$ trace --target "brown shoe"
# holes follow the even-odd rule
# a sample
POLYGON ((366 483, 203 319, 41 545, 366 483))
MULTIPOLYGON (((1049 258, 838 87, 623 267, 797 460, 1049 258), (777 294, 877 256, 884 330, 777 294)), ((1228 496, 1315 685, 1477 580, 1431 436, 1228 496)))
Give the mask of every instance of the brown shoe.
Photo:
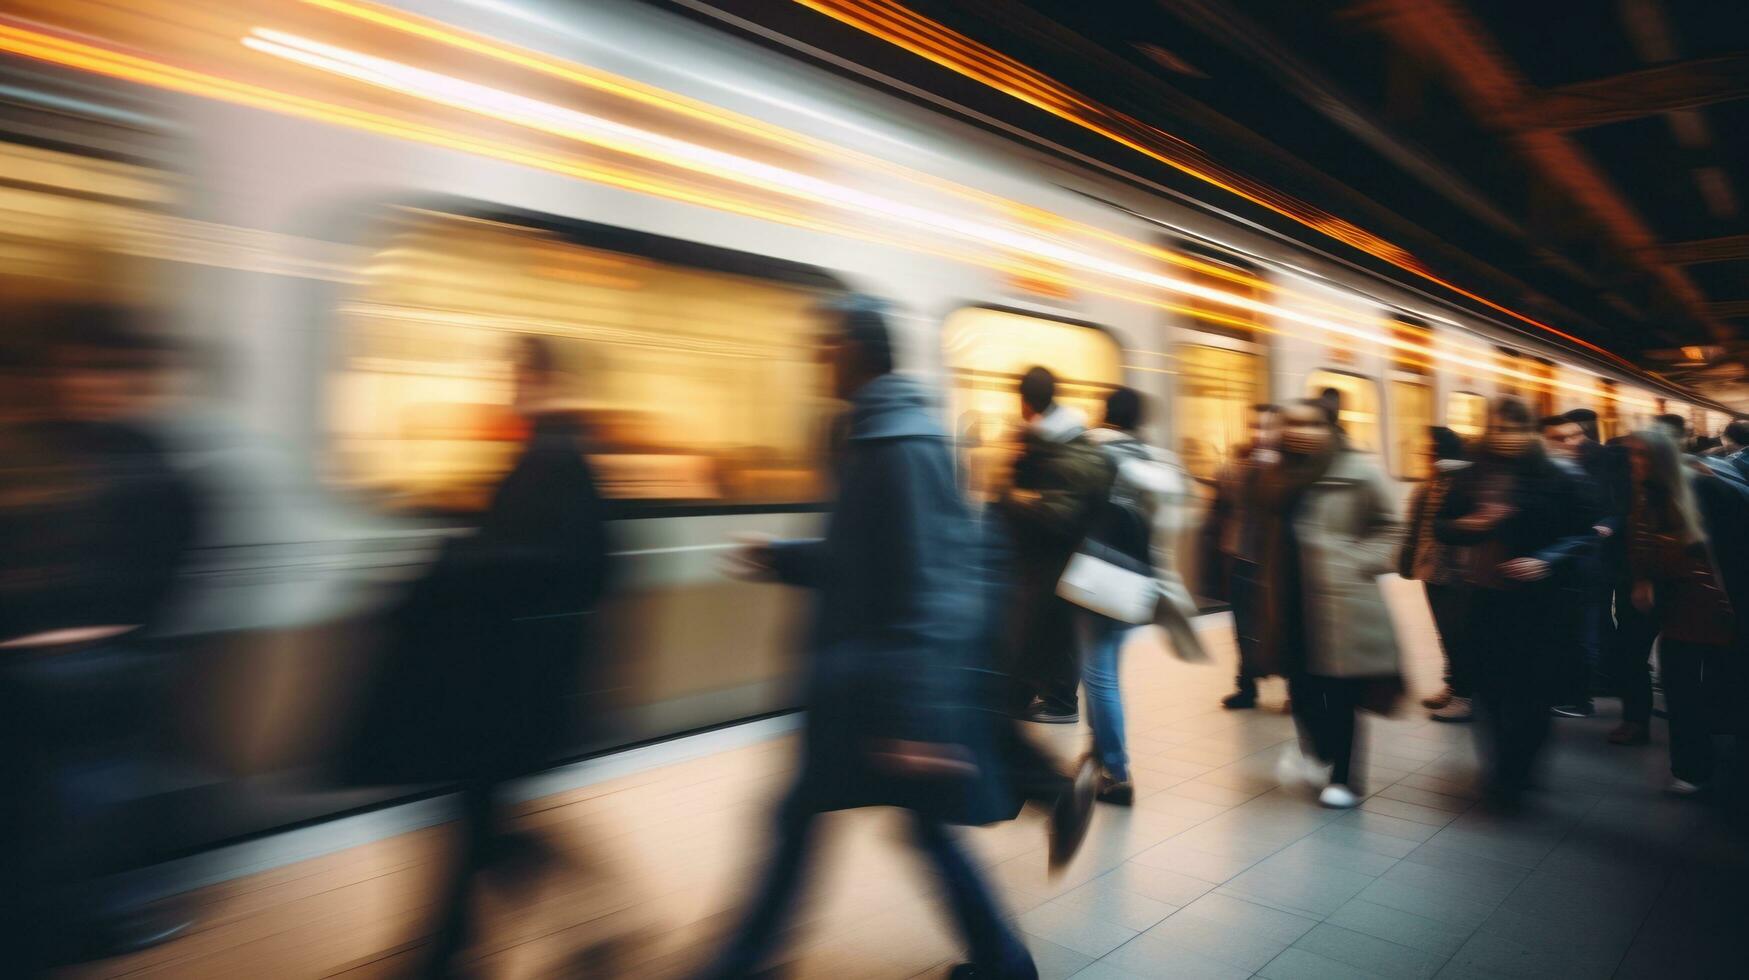
POLYGON ((1091 822, 1097 787, 1097 766, 1089 753, 1080 758, 1070 786, 1059 798, 1053 810, 1049 836, 1049 868, 1054 875, 1070 862, 1085 839, 1091 822))
POLYGON ((1645 725, 1634 722, 1623 722, 1608 734, 1608 742, 1615 745, 1631 746, 1648 744, 1650 740, 1649 731, 1645 725))
POLYGON ((1098 801, 1119 806, 1133 806, 1134 795, 1133 784, 1128 780, 1118 780, 1101 767, 1099 772, 1096 797, 1098 801))
POLYGON ((1425 709, 1436 710, 1446 707, 1454 699, 1454 693, 1451 687, 1447 686, 1439 693, 1422 699, 1421 704, 1425 709))

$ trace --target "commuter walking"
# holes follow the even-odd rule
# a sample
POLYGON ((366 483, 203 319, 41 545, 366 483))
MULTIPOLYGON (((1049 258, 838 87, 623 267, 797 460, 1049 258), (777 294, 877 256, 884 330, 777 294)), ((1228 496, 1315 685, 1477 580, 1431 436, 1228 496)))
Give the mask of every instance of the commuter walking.
POLYGON ((751 976, 765 963, 796 899, 819 813, 850 808, 893 805, 908 810, 915 843, 939 873, 972 959, 952 973, 957 978, 1036 978, 1032 959, 1010 928, 973 862, 944 824, 980 824, 1013 817, 1019 804, 1004 786, 995 743, 1011 721, 978 693, 985 671, 978 657, 975 583, 971 568, 973 527, 957 489, 949 448, 924 387, 893 372, 891 341, 880 306, 872 300, 853 298, 831 306, 821 351, 830 361, 836 393, 850 403, 850 419, 838 465, 838 498, 823 541, 746 543, 735 556, 736 567, 746 576, 814 588, 818 596, 811 644, 803 757, 796 783, 779 809, 776 848, 742 924, 707 975, 726 978, 751 976))
MULTIPOLYGON (((1144 444, 1136 433, 1143 422, 1143 398, 1133 389, 1121 386, 1108 396, 1103 424, 1086 436, 1107 455, 1116 473, 1109 499, 1094 522, 1090 537, 1138 562, 1158 582, 1169 583, 1161 596, 1185 594, 1171 565, 1171 548, 1156 545, 1171 541, 1180 528, 1189 499, 1189 476, 1173 454, 1144 444)), ((1126 806, 1134 800, 1124 729, 1124 712, 1119 679, 1122 650, 1135 625, 1085 608, 1079 615, 1084 654, 1082 678, 1093 736, 1094 755, 1100 767, 1097 795, 1101 801, 1126 806)), ((1185 610, 1172 610, 1170 614, 1182 616, 1185 610)), ((1195 641, 1182 631, 1181 640, 1195 641)))
POLYGON ((1430 427, 1433 474, 1417 488, 1409 504, 1406 533, 1398 569, 1403 578, 1422 581, 1445 659, 1444 690, 1421 701, 1434 720, 1451 723, 1470 722, 1473 717, 1474 676, 1473 653, 1468 644, 1470 590, 1464 579, 1465 549, 1442 542, 1434 533, 1434 521, 1458 473, 1470 466, 1462 438, 1448 427, 1430 427))
POLYGON ((1575 556, 1594 542, 1594 516, 1583 506, 1573 480, 1546 458, 1524 402, 1504 397, 1491 406, 1489 421, 1472 466, 1458 473, 1435 520, 1435 535, 1444 543, 1468 547, 1466 579, 1472 590, 1468 641, 1475 652, 1477 698, 1491 794, 1498 805, 1516 806, 1532 774, 1548 726, 1558 661, 1554 653, 1562 644, 1561 576, 1569 571, 1575 556))
MULTIPOLYGON (((1216 475, 1216 492, 1205 533, 1215 546, 1204 550, 1206 564, 1218 565, 1219 592, 1209 591, 1210 596, 1226 598, 1231 603, 1239 665, 1235 691, 1222 699, 1222 707, 1229 710, 1248 710, 1257 705, 1257 680, 1266 675, 1260 667, 1257 648, 1261 631, 1257 607, 1258 573, 1255 551, 1256 517, 1248 506, 1254 499, 1257 474, 1279 460, 1281 406, 1262 404, 1252 407, 1251 438, 1216 475)), ((1218 577, 1205 572, 1205 579, 1218 577)))
POLYGON ((1026 426, 1011 480, 994 505, 1010 530, 1014 547, 1017 577, 1011 675, 1017 680, 1013 707, 1017 715, 1044 723, 1073 724, 1079 721, 1077 692, 1081 669, 1075 622, 1076 607, 1057 595, 1058 582, 1071 556, 1087 535, 1096 508, 1105 501, 1114 477, 1114 467, 1086 437, 1084 421, 1073 411, 1056 402, 1056 378, 1047 368, 1035 367, 1026 372, 1019 386, 1022 417, 1026 426))
POLYGON ((1258 523, 1259 608, 1262 635, 1259 653, 1267 670, 1286 673, 1301 746, 1297 758, 1291 749, 1283 758, 1283 776, 1320 785, 1320 803, 1331 808, 1350 808, 1359 802, 1357 710, 1388 711, 1402 691, 1399 653, 1393 628, 1376 579, 1392 569, 1400 537, 1382 472, 1368 457, 1349 448, 1340 437, 1323 402, 1308 399, 1290 405, 1285 412, 1280 461, 1260 472, 1253 504, 1258 523))
POLYGON ((1586 461, 1586 440, 1582 426, 1563 414, 1543 418, 1539 424, 1548 458, 1572 480, 1585 508, 1596 515, 1592 543, 1574 554, 1571 572, 1563 578, 1566 596, 1560 607, 1567 618, 1567 625, 1558 631, 1562 638, 1562 664, 1558 669, 1554 715, 1567 718, 1591 717, 1595 712, 1592 693, 1602 637, 1603 591, 1608 580, 1604 572, 1603 549, 1614 530, 1605 521, 1613 521, 1609 499, 1610 483, 1586 461))

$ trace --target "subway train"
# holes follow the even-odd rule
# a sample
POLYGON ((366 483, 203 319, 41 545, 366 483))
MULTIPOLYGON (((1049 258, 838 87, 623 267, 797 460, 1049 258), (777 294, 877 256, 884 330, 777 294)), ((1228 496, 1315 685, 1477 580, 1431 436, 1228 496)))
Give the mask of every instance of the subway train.
POLYGON ((1204 480, 1243 437, 1249 406, 1339 389, 1345 430, 1405 489, 1428 472, 1426 426, 1479 433, 1489 397, 1518 393, 1544 410, 1595 407, 1610 435, 1672 410, 1714 433, 1726 419, 1695 398, 1263 231, 1206 207, 1076 164, 649 3, 452 0, 140 0, 10 0, 0 7, 5 302, 11 307, 92 295, 149 310, 180 351, 178 381, 156 415, 210 513, 174 619, 175 680, 167 697, 185 767, 175 791, 199 802, 191 843, 230 839, 385 801, 419 788, 328 792, 318 776, 379 661, 385 613, 482 501, 521 437, 510 403, 510 341, 528 333, 552 338, 594 440, 592 459, 618 510, 616 591, 602 622, 607 691, 585 701, 594 723, 570 747, 577 756, 791 708, 801 596, 723 578, 716 564, 732 532, 812 533, 824 508, 823 438, 835 409, 812 349, 819 301, 852 290, 891 302, 903 368, 934 379, 973 497, 986 492, 1012 442, 1018 375, 1037 362, 1057 371, 1067 401, 1095 415, 1102 394, 1125 383, 1151 397, 1150 435, 1204 480))

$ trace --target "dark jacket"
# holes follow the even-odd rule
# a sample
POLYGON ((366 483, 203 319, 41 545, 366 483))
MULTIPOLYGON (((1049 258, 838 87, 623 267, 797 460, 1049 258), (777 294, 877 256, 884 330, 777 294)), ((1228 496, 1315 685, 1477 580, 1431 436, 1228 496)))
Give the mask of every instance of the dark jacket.
POLYGON ((995 755, 996 739, 1008 721, 996 707, 979 635, 982 605, 975 561, 974 526, 956 487, 951 455, 924 388, 909 378, 890 373, 867 384, 853 397, 847 442, 839 461, 839 497, 823 540, 785 543, 773 548, 780 580, 818 590, 806 701, 808 713, 801 793, 811 806, 823 810, 890 805, 911 808, 951 822, 978 824, 1013 817, 1019 803, 1007 793, 995 755), (971 777, 902 777, 873 763, 870 750, 889 739, 957 746, 976 771, 971 777))
POLYGON ((1538 592, 1560 585, 1597 541, 1593 527, 1598 515, 1576 483, 1537 449, 1518 458, 1505 459, 1483 452, 1471 467, 1458 472, 1434 521, 1435 536, 1445 544, 1470 547, 1469 579, 1472 585, 1497 591, 1538 592), (1458 526, 1457 520, 1475 511, 1492 492, 1498 492, 1512 513, 1489 531, 1471 531, 1458 526), (1495 569, 1499 563, 1527 556, 1550 563, 1553 574, 1538 582, 1508 582, 1500 579, 1495 569))
POLYGON ((575 702, 586 685, 591 618, 608 584, 609 552, 606 503, 598 493, 578 423, 566 414, 540 415, 517 460, 494 494, 475 535, 449 540, 434 565, 392 617, 389 651, 369 695, 342 775, 347 782, 362 784, 509 778, 552 760, 571 731, 575 702))

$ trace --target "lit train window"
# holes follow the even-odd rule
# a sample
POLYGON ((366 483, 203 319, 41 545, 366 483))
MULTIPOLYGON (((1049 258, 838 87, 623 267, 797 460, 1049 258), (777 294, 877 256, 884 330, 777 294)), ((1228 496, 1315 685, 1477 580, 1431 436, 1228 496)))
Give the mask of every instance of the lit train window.
POLYGON ((1473 439, 1481 436, 1486 427, 1488 402, 1484 396, 1473 392, 1451 392, 1446 401, 1445 425, 1465 439, 1473 439))
POLYGON ((1058 402, 1083 414, 1092 425, 1101 421, 1105 397, 1123 382, 1120 347, 1111 336, 1091 326, 991 308, 976 307, 957 310, 944 321, 942 335, 945 364, 951 376, 950 419, 961 454, 968 493, 979 499, 988 499, 1006 476, 1007 468, 1017 450, 1020 421, 1019 380, 1032 366, 1042 365, 1057 375, 1058 402))
POLYGON ((1600 439, 1605 442, 1625 434, 1620 409, 1618 388, 1615 381, 1605 378, 1599 378, 1601 401, 1599 420, 1600 439))
POLYGON ((1433 391, 1429 384, 1393 379, 1390 386, 1392 441, 1391 465, 1393 477, 1409 480, 1422 480, 1431 476, 1432 464, 1429 429, 1433 424, 1433 391))
POLYGON ((478 509, 512 461, 525 428, 512 406, 512 342, 528 333, 551 339, 566 386, 559 405, 583 419, 598 480, 607 496, 659 504, 780 505, 814 502, 822 497, 821 460, 833 407, 814 343, 820 327, 812 312, 830 281, 784 265, 787 279, 761 279, 748 267, 764 260, 605 229, 536 227, 406 209, 395 212, 391 233, 341 310, 340 351, 329 386, 330 468, 339 485, 368 492, 398 510, 452 512, 478 509), (635 244, 649 252, 671 250, 691 261, 664 261, 627 250, 635 244), (734 273, 709 268, 733 260, 734 273))
POLYGON ((1348 373, 1324 370, 1317 370, 1308 375, 1307 388, 1308 397, 1316 397, 1327 388, 1334 388, 1342 395, 1339 421, 1351 446, 1361 452, 1376 453, 1380 451, 1378 390, 1376 383, 1371 379, 1348 373))
POLYGON ((1181 344, 1175 349, 1178 374, 1173 426, 1178 437, 1176 449, 1182 461, 1198 480, 1213 480, 1221 464, 1250 437, 1249 422, 1252 407, 1267 401, 1262 356, 1250 352, 1193 344, 1181 344))

